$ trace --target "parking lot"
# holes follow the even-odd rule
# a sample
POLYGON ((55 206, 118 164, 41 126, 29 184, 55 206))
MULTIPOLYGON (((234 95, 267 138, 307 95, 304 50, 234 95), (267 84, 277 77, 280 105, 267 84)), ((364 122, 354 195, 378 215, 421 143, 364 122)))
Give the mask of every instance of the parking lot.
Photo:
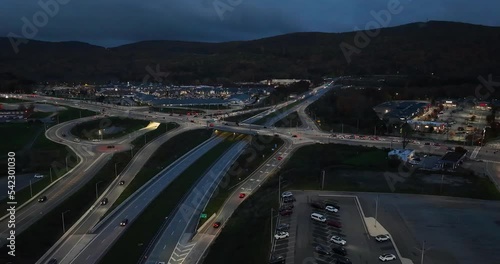
MULTIPOLYGON (((378 258, 381 254, 390 253, 397 255, 391 241, 379 242, 369 235, 367 228, 365 224, 356 200, 351 197, 344 197, 340 196, 330 197, 321 197, 310 192, 293 191, 295 199, 293 211, 291 215, 283 216, 279 216, 278 225, 285 223, 290 225, 288 232, 290 237, 281 239, 275 240, 273 247, 273 254, 276 256, 284 256, 286 263, 301 263, 309 264, 336 263, 337 259, 347 261, 344 263, 349 263, 346 258, 355 264, 380 263, 378 258), (346 241, 345 247, 346 257, 333 252, 333 247, 342 247, 330 241, 333 236, 337 236, 346 241), (316 208, 311 207, 311 203, 322 204, 332 204, 339 208, 338 212, 331 212, 324 209, 316 208), (318 213, 322 215, 326 218, 327 222, 316 221, 311 219, 311 213, 318 213), (332 221, 339 223, 340 227, 332 226, 332 221), (317 249, 318 246, 326 250, 326 252, 317 249)), ((398 259, 389 263, 402 263, 398 259)))

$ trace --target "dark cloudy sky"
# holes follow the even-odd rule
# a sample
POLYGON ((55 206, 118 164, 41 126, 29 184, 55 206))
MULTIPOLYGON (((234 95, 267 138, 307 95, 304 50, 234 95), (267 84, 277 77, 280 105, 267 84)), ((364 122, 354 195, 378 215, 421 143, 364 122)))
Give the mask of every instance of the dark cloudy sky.
MULTIPOLYGON (((293 32, 313 31, 328 32, 341 32, 352 31, 358 28, 363 29, 368 22, 376 21, 370 13, 388 10, 388 3, 396 0, 174 0, 33 0, 26 1, 16 0, 1 0, 0 9, 0 36, 23 36, 40 40, 59 41, 76 40, 109 47, 138 41, 162 39, 216 42, 234 40, 247 40, 293 32), (58 3, 55 12, 45 11, 39 3, 58 3), (23 33, 23 25, 34 23, 35 33, 23 33), (217 12, 216 6, 227 11, 217 12)), ((500 0, 399 0, 401 8, 400 14, 391 14, 389 26, 432 20, 456 21, 493 26, 500 26, 500 0)))

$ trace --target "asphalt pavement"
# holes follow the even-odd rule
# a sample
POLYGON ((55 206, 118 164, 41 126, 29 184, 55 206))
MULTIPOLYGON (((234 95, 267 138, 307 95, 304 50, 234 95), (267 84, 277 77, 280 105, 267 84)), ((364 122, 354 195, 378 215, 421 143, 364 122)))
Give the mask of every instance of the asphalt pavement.
POLYGON ((193 151, 183 156, 164 170, 160 174, 156 179, 134 193, 132 197, 126 202, 122 203, 121 207, 112 213, 108 218, 103 220, 98 229, 91 234, 82 235, 80 242, 81 246, 75 246, 72 251, 67 253, 58 263, 97 263, 100 259, 126 230, 127 226, 123 227, 118 224, 124 219, 129 219, 129 224, 135 220, 147 206, 151 202, 173 181, 194 162, 219 143, 223 141, 222 137, 212 138, 201 145, 193 151))
POLYGON ((175 213, 169 217, 167 226, 158 238, 149 253, 145 262, 155 264, 160 261, 172 263, 182 263, 186 254, 185 246, 194 234, 200 215, 211 197, 218 184, 230 167, 242 152, 248 144, 248 140, 242 140, 234 145, 219 158, 194 186, 184 201, 180 201, 180 205, 175 213))

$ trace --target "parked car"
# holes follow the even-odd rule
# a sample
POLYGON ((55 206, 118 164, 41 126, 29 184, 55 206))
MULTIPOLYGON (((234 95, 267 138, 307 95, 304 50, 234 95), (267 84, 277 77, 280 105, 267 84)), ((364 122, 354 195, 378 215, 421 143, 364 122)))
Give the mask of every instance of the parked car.
POLYGON ((281 255, 273 255, 270 260, 269 263, 272 264, 285 264, 285 257, 281 255))
POLYGON ((292 214, 294 212, 291 210, 283 210, 285 211, 281 211, 280 214, 282 216, 287 216, 292 214))
POLYGON ((326 210, 330 212, 335 212, 336 214, 339 210, 336 208, 332 206, 326 206, 325 209, 326 210))
POLYGON ((289 224, 280 224, 277 228, 276 230, 279 231, 285 231, 289 230, 290 226, 289 224))
POLYGON ((390 236, 387 234, 382 234, 384 235, 379 235, 375 237, 376 241, 381 242, 387 241, 390 240, 390 236))
POLYGON ((333 236, 330 238, 330 242, 332 242, 336 244, 343 245, 344 245, 346 244, 346 240, 345 240, 338 236, 333 236))
POLYGON ((340 210, 340 206, 335 203, 327 201, 324 202, 325 207, 327 206, 331 206, 339 210, 340 210))
POLYGON ((334 263, 337 264, 352 264, 351 260, 347 258, 343 257, 339 258, 337 258, 334 263))
POLYGON ((347 252, 344 247, 340 246, 332 246, 332 251, 336 254, 344 256, 348 255, 347 254, 347 252))
POLYGON ((128 219, 127 218, 125 219, 120 222, 120 226, 126 226, 128 223, 128 219))
POLYGON ((292 204, 286 204, 288 205, 284 205, 279 208, 280 213, 282 211, 288 210, 292 210, 294 207, 294 205, 292 204))
POLYGON ((340 228, 342 227, 340 222, 338 222, 333 220, 329 220, 325 222, 327 223, 326 224, 330 226, 337 227, 335 228, 340 228))
POLYGON ((38 202, 41 202, 39 203, 44 202, 48 199, 47 198, 46 196, 42 196, 38 198, 38 202))
POLYGON ((284 192, 283 192, 281 196, 282 198, 293 197, 293 193, 288 191, 284 192))
POLYGON ((316 221, 323 222, 323 223, 326 222, 326 218, 322 215, 318 213, 312 213, 310 217, 312 217, 310 218, 316 221))
POLYGON ((379 256, 379 260, 380 260, 384 262, 389 261, 396 260, 396 256, 393 254, 383 254, 379 256))
POLYGON ((288 238, 289 237, 289 233, 287 232, 282 231, 275 234, 275 239, 279 240, 280 239, 288 238))
POLYGON ((296 201, 297 200, 293 197, 287 197, 283 199, 283 202, 286 203, 292 203, 296 201))
POLYGON ((315 247, 315 251, 320 254, 323 255, 329 255, 333 254, 328 250, 329 249, 323 246, 319 245, 315 247))

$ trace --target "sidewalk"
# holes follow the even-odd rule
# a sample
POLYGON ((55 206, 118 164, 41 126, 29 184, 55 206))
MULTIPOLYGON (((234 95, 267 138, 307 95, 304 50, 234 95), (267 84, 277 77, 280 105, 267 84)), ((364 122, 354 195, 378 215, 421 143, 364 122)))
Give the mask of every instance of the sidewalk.
MULTIPOLYGON (((384 234, 388 234, 390 235, 388 231, 377 221, 372 217, 364 217, 364 221, 370 235, 374 237, 380 235, 384 234)), ((401 257, 401 255, 393 240, 391 235, 391 241, 393 244, 398 256, 402 263, 403 264, 414 264, 412 260, 405 258, 401 257)))

